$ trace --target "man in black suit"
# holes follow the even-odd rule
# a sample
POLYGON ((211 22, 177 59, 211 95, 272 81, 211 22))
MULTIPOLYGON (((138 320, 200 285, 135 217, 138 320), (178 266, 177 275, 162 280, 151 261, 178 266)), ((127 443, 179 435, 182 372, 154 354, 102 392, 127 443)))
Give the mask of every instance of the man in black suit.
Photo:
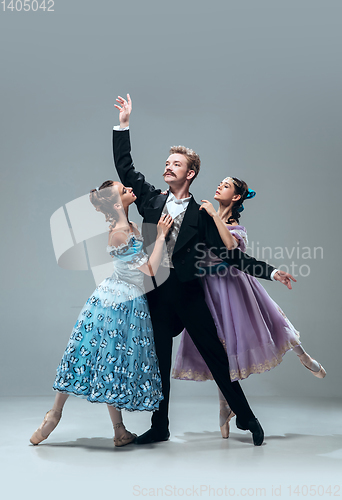
POLYGON ((154 332, 156 352, 159 361, 164 399, 160 404, 159 409, 152 414, 152 427, 136 439, 137 445, 168 440, 169 436, 168 404, 169 400, 172 345, 172 339, 186 328, 232 410, 236 414, 238 427, 252 432, 254 445, 261 445, 264 437, 262 428, 252 411, 238 382, 231 382, 227 355, 218 337, 214 322, 204 299, 204 294, 198 275, 199 245, 204 243, 221 258, 224 250, 224 261, 253 276, 281 281, 291 289, 291 276, 249 256, 238 250, 227 251, 220 237, 214 222, 205 210, 199 210, 200 207, 189 192, 189 186, 199 172, 200 162, 198 155, 188 148, 180 147, 170 150, 171 154, 167 160, 163 176, 170 189, 166 195, 147 182, 143 174, 135 170, 130 152, 129 121, 132 105, 129 95, 126 100, 118 96, 116 108, 120 110, 120 127, 114 127, 113 140, 114 162, 121 181, 125 186, 132 187, 137 198, 135 202, 140 213, 149 230, 142 230, 146 247, 152 243, 155 235, 152 229, 163 213, 169 213, 175 219, 167 241, 167 251, 163 257, 160 269, 155 278, 155 285, 160 281, 158 275, 167 269, 169 276, 164 282, 147 293, 154 332))

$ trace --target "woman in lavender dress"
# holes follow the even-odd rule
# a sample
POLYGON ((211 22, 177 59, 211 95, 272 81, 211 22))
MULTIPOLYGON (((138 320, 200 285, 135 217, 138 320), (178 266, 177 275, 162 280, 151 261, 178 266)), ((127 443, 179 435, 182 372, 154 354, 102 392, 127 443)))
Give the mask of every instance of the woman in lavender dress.
MULTIPOLYGON (((290 322, 280 308, 267 293, 257 279, 227 265, 213 254, 207 254, 203 262, 203 283, 206 301, 215 321, 219 337, 228 353, 231 381, 245 379, 251 374, 265 372, 277 366, 282 360, 282 356, 289 350, 293 349, 303 365, 317 377, 322 378, 326 375, 324 368, 304 351, 299 340, 299 333, 290 322)), ((236 178, 227 177, 219 185, 214 197, 219 203, 218 213, 209 201, 205 200, 201 208, 206 210, 214 219, 223 241, 228 249, 238 248, 245 253, 248 242, 246 228, 238 224, 244 200, 254 197, 256 193, 248 188, 246 183, 236 178)), ((173 378, 179 379, 201 381, 213 378, 210 372, 185 329, 182 336, 173 371, 173 378)), ((219 390, 220 408, 220 425, 222 437, 227 438, 229 434, 229 421, 234 415, 219 390)))

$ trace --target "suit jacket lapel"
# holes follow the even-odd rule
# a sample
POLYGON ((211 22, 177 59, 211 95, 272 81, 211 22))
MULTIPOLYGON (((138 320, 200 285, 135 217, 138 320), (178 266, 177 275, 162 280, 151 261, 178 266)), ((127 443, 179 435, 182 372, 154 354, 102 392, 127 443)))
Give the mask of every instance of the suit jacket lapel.
POLYGON ((179 251, 182 247, 186 245, 189 240, 198 233, 198 226, 199 206, 196 202, 193 197, 192 197, 186 210, 174 250, 174 254, 179 251))
POLYGON ((165 195, 159 194, 157 196, 153 197, 149 200, 149 206, 144 209, 144 218, 145 222, 156 224, 157 224, 160 218, 161 214, 162 211, 167 199, 168 195, 169 194, 165 195))

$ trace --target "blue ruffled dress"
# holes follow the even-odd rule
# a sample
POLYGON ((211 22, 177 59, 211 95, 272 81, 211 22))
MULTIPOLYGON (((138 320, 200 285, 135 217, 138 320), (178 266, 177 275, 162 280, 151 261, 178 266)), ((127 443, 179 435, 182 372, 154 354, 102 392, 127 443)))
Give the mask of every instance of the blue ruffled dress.
POLYGON ((120 409, 153 411, 159 408, 159 402, 163 399, 160 372, 155 351, 152 325, 148 305, 143 286, 143 273, 137 268, 147 262, 148 258, 144 251, 142 237, 130 233, 126 242, 118 247, 107 246, 107 250, 113 258, 114 272, 98 286, 83 308, 72 331, 66 350, 58 367, 53 389, 85 398, 91 402, 106 403, 120 409))

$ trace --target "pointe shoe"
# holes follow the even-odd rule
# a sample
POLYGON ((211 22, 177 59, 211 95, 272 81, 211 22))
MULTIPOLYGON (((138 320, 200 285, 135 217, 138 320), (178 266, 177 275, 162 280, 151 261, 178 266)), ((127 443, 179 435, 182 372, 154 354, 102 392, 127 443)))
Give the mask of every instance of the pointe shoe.
POLYGON ((38 429, 34 432, 30 439, 31 444, 37 445, 48 437, 58 424, 60 420, 62 415, 62 411, 56 410, 49 410, 46 414, 42 423, 38 429))
POLYGON ((231 419, 235 416, 235 414, 231 409, 230 412, 226 420, 222 426, 220 426, 220 427, 222 438, 227 439, 229 436, 230 428, 229 423, 231 419))
POLYGON ((300 361, 303 365, 305 367, 315 376, 318 378, 322 379, 323 378, 326 376, 326 372, 325 370, 320 363, 316 362, 318 363, 320 367, 319 371, 315 371, 305 364, 304 359, 308 362, 310 362, 314 360, 306 353, 304 353, 299 356, 300 361))
MULTIPOLYGON (((114 436, 114 443, 115 447, 121 447, 127 445, 131 443, 136 439, 137 435, 126 430, 126 433, 122 436, 119 438, 115 438, 114 436)), ((115 424, 114 429, 121 427, 124 427, 123 423, 117 423, 119 424, 115 424)))

